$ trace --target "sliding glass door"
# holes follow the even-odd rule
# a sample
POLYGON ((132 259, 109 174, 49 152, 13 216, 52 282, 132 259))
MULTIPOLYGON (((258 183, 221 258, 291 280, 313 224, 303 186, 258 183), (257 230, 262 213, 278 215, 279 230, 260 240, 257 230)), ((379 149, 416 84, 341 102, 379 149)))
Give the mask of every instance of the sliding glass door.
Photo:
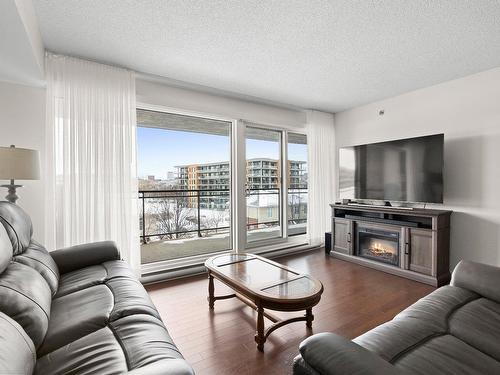
POLYGON ((306 135, 289 132, 287 135, 287 159, 288 172, 287 195, 287 234, 289 237, 299 235, 306 234, 307 220, 308 188, 308 175, 307 152, 307 139, 306 135))
POLYGON ((246 227, 248 243, 259 241, 279 238, 283 237, 282 224, 282 161, 281 156, 282 132, 251 126, 246 126, 246 202, 247 214, 246 227))
POLYGON ((141 251, 142 264, 169 261, 232 249, 231 184, 231 136, 232 122, 142 109, 137 109, 137 142, 138 146, 137 153, 139 184, 141 251))

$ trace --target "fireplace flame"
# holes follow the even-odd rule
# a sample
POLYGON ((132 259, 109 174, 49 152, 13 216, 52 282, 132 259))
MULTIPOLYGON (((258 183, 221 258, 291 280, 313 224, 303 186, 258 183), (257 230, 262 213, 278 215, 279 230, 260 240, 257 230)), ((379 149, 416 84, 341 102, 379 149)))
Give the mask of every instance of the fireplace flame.
POLYGON ((387 240, 374 238, 366 238, 365 236, 365 241, 361 244, 359 250, 361 256, 365 256, 372 259, 392 264, 397 266, 399 259, 399 249, 398 242, 396 241, 387 240))
POLYGON ((373 243, 372 243, 369 249, 370 249, 371 254, 380 256, 387 255, 392 255, 396 254, 396 250, 394 248, 385 246, 379 243, 375 242, 373 243))

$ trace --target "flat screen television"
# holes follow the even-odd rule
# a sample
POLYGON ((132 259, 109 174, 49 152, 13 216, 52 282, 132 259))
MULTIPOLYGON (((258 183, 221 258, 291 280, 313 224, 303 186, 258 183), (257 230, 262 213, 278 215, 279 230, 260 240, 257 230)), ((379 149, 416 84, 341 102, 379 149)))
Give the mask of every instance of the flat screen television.
POLYGON ((339 198, 344 199, 358 199, 409 202, 443 203, 443 160, 444 134, 433 135, 346 147, 339 149, 339 198))

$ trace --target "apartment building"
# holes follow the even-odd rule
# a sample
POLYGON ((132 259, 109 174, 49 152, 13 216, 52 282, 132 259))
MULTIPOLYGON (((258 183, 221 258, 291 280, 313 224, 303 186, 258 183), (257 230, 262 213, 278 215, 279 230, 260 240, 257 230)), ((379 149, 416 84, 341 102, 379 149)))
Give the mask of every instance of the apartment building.
MULTIPOLYGON (((178 173, 178 184, 181 189, 200 191, 200 208, 210 208, 223 209, 228 207, 229 199, 228 191, 230 187, 230 169, 229 162, 217 162, 213 163, 196 164, 176 166, 178 173)), ((278 160, 267 158, 255 158, 247 160, 246 165, 247 185, 248 189, 256 194, 263 190, 277 191, 273 194, 277 197, 281 174, 278 160)), ((303 189, 307 189, 307 161, 290 161, 288 163, 288 184, 289 190, 303 189)), ((198 198, 197 196, 191 196, 188 198, 189 206, 196 207, 198 198)))

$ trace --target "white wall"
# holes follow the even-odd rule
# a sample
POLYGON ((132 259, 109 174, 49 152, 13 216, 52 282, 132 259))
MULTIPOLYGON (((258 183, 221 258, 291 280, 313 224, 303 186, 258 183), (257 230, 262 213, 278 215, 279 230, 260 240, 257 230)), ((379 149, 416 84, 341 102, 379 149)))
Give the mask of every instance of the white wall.
POLYGON ((451 269, 462 258, 500 266, 500 68, 462 78, 335 114, 336 138, 337 148, 350 145, 437 133, 445 133, 444 204, 435 207, 453 210, 451 226, 451 269), (385 109, 385 114, 380 117, 378 113, 380 109, 385 109))
MULTIPOLYGON (((34 236, 39 242, 44 242, 44 189, 43 172, 44 168, 45 116, 45 89, 0 82, 0 146, 7 146, 14 144, 19 147, 35 149, 40 150, 41 172, 41 180, 35 181, 18 181, 25 186, 19 189, 17 193, 20 198, 17 203, 26 210, 33 220, 34 236)), ((0 201, 7 193, 6 188, 0 188, 0 201)), ((1 185, 9 181, 0 181, 1 185)))
POLYGON ((138 79, 136 82, 137 102, 147 104, 168 107, 183 110, 216 115, 230 118, 247 120, 264 124, 276 125, 284 127, 299 128, 304 127, 306 122, 305 111, 294 110, 232 98, 199 92, 193 90, 169 86, 154 82, 138 79))

